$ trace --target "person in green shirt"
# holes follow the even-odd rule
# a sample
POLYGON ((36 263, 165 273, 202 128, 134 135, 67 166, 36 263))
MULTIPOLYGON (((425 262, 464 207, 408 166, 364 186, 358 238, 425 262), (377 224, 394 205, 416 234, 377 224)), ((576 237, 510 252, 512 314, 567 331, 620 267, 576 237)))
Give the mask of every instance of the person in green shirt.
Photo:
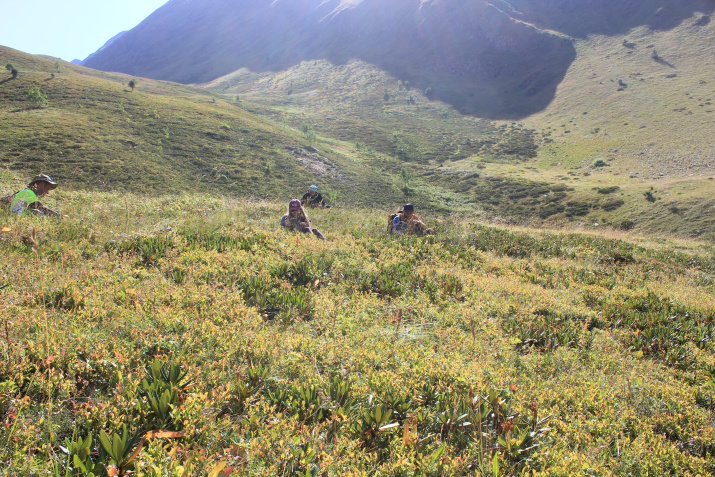
POLYGON ((32 215, 43 216, 60 216, 60 214, 52 209, 43 205, 38 199, 45 195, 58 186, 58 184, 52 180, 52 178, 44 174, 39 174, 33 178, 27 188, 15 194, 11 203, 11 213, 22 216, 32 215))

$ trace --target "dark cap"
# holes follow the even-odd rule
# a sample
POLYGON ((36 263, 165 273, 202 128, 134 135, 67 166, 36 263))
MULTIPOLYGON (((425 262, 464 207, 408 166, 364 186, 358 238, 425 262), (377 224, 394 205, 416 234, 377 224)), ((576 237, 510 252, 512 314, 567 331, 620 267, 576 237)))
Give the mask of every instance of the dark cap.
POLYGON ((403 211, 406 212, 414 212, 414 208, 413 204, 409 203, 403 207, 403 211))
POLYGON ((40 174, 36 176, 31 180, 30 185, 31 185, 37 182, 45 182, 49 184, 50 185, 50 189, 55 189, 58 185, 58 183, 54 182, 51 177, 45 174, 40 174))
POLYGON ((301 209, 301 201, 297 199, 294 199, 289 202, 289 212, 302 210, 301 209))

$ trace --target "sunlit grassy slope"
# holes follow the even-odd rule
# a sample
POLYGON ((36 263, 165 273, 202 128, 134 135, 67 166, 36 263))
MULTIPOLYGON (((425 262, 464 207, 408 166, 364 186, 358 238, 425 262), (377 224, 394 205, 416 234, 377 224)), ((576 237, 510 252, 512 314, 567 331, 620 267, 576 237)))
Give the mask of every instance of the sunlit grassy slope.
MULTIPOLYGON (((277 230, 284 203, 235 199, 213 194, 152 197, 141 194, 58 190, 46 201, 69 216, 62 220, 21 219, 0 211, 0 351, 0 459, 11 475, 76 475, 86 463, 132 469, 135 476, 204 475, 223 466, 242 476, 307 475, 584 475, 712 475, 715 470, 715 365, 712 340, 715 303, 715 249, 702 242, 658 240, 619 233, 577 233, 495 227, 456 216, 439 222, 430 214, 424 217, 440 234, 426 239, 388 237, 384 232, 385 211, 319 210, 312 213, 313 222, 327 237, 326 242, 277 230), (104 456, 103 432, 109 442, 120 438, 125 425, 129 441, 115 460, 104 456), (151 364, 181 366, 179 375, 144 371, 151 364)), ((13 177, 3 173, 0 182, 6 188, 13 177)))
MULTIPOLYGON (((476 182, 479 175, 471 171, 441 171, 426 163, 412 170, 415 144, 400 133, 393 134, 391 125, 374 123, 379 134, 357 142, 352 135, 313 133, 311 119, 282 121, 259 104, 247 103, 233 96, 219 96, 204 89, 140 78, 134 92, 127 86, 131 77, 95 71, 3 48, 0 63, 12 62, 20 72, 18 78, 4 77, 0 94, 0 141, 3 147, 0 156, 1 166, 22 171, 29 177, 42 170, 70 187, 116 189, 160 194, 181 191, 214 191, 252 197, 286 200, 301 195, 310 184, 317 184, 333 204, 395 208, 409 199, 418 202, 420 207, 445 213, 456 210, 482 212, 485 206, 454 187, 478 187, 486 198, 497 188, 505 197, 488 205, 490 212, 523 221, 528 220, 544 201, 528 199, 530 192, 509 196, 515 191, 550 192, 550 185, 524 181, 476 182), (35 86, 48 97, 48 106, 33 110, 26 93, 35 86), (375 137, 397 151, 379 150, 372 146, 375 137), (253 113, 266 114, 266 120, 253 113)), ((500 157, 499 142, 511 138, 511 130, 497 129, 487 122, 476 121, 474 149, 493 149, 494 157, 500 157)))
POLYGON ((402 199, 390 176, 368 170, 350 157, 329 150, 309 153, 307 141, 295 130, 274 125, 246 111, 236 104, 220 100, 200 89, 141 78, 133 93, 127 85, 131 77, 99 72, 62 62, 57 72, 53 60, 30 56, 8 49, 0 49, 0 62, 14 64, 20 72, 18 78, 3 77, 0 92, 0 165, 13 170, 21 170, 29 177, 41 170, 57 178, 66 186, 101 189, 119 189, 160 194, 197 190, 285 200, 302 194, 311 183, 318 182, 326 195, 332 192, 343 201, 361 202, 362 192, 370 187, 383 191, 375 197, 382 203, 402 199), (47 96, 49 103, 45 109, 32 109, 26 91, 37 86, 47 96), (318 179, 315 170, 325 171, 318 179))

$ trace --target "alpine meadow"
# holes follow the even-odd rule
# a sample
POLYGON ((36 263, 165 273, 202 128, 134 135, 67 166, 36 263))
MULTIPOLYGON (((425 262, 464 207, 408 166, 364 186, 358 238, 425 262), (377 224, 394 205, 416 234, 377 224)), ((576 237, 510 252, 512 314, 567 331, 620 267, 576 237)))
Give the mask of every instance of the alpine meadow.
POLYGON ((132 30, 120 33, 81 63, 0 47, 0 268, 0 476, 108 477, 349 476, 712 476, 715 472, 715 48, 712 0, 618 0, 301 0, 170 0, 132 30), (286 230, 278 223, 312 184, 329 206, 304 209, 325 238, 286 230), (42 205, 61 217, 13 214, 15 195, 43 180, 42 205), (412 203, 429 234, 396 233, 389 220, 408 220, 412 203))

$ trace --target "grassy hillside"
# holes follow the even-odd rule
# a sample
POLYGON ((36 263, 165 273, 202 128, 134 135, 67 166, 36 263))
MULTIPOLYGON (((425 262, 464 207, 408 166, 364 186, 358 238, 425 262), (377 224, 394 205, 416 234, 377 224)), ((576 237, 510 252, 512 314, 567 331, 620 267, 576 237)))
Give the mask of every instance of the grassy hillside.
POLYGON ((713 184, 715 166, 712 119, 713 81, 709 73, 714 70, 713 42, 715 26, 703 13, 696 13, 669 30, 638 27, 618 36, 595 35, 573 39, 578 55, 558 89, 554 100, 542 111, 517 122, 504 123, 460 115, 455 109, 430 97, 429 93, 364 63, 355 62, 339 67, 323 61, 304 62, 283 72, 255 74, 243 69, 205 85, 212 91, 227 98, 240 95, 253 111, 280 124, 298 125, 308 123, 321 135, 336 137, 409 164, 420 190, 438 186, 444 202, 451 200, 445 189, 489 214, 525 221, 634 227, 646 230, 713 239, 715 232, 713 184), (507 193, 495 193, 493 177, 506 185, 507 193), (521 196, 527 200, 510 202, 521 196))
MULTIPOLYGON (((0 459, 9 475, 87 475, 86 466, 139 476, 414 475, 712 475, 715 471, 715 357, 712 340, 715 304, 715 250, 710 243, 645 239, 638 236, 506 228, 455 218, 435 224, 440 234, 427 240, 384 235, 384 211, 319 210, 312 217, 327 241, 276 231, 285 204, 200 194, 160 197, 122 193, 71 191, 59 188, 47 200, 70 217, 63 220, 20 219, 0 211, 1 309, 0 338, 0 459)), ((6 189, 13 177, 5 171, 0 182, 6 189)))
MULTIPOLYGON (((394 208, 408 200, 418 201, 420 207, 446 213, 456 210, 479 212, 482 205, 459 193, 455 179, 473 187, 479 174, 469 171, 443 173, 430 165, 428 159, 412 155, 419 148, 409 139, 403 143, 401 133, 393 134, 400 124, 375 124, 376 135, 358 136, 320 129, 312 119, 297 114, 288 122, 259 104, 244 101, 234 95, 219 97, 204 89, 140 78, 134 92, 127 86, 132 77, 100 72, 3 48, 0 63, 13 63, 20 72, 17 78, 4 77, 0 94, 0 145, 0 166, 32 176, 41 170, 52 175, 67 187, 135 191, 164 194, 180 191, 213 191, 251 197, 287 200, 300 195, 315 182, 333 203, 394 208), (49 99, 46 107, 34 109, 28 98, 28 91, 36 87, 49 99), (386 142, 384 148, 373 147, 374 140, 386 142)), ((527 204, 528 194, 492 204, 491 211, 525 221, 540 203, 527 204), (513 205, 525 203, 522 214, 513 214, 513 205)), ((492 144, 484 137, 509 137, 511 132, 494 128, 490 123, 476 120, 475 147, 493 148, 495 157, 499 156, 497 140, 492 144)), ((536 187, 538 191, 549 187, 527 181, 508 182, 506 190, 536 187)))
MULTIPOLYGON (((1 91, 0 165, 30 177, 41 170, 52 175, 66 187, 136 191, 164 194, 180 191, 212 191, 243 196, 285 200, 302 194, 310 183, 316 183, 332 203, 394 208, 408 200, 416 201, 420 208, 446 213, 457 211, 495 215, 529 222, 554 200, 565 200, 569 190, 529 180, 497 178, 483 182, 475 171, 444 170, 434 165, 445 158, 430 159, 432 133, 417 143, 410 134, 430 127, 429 121, 407 123, 392 120, 372 120, 372 127, 361 128, 374 118, 364 118, 355 123, 337 118, 335 130, 327 128, 295 109, 292 116, 284 117, 267 108, 265 103, 247 102, 234 95, 217 96, 202 89, 140 78, 134 92, 128 86, 130 77, 99 72, 6 49, 0 61, 13 63, 20 71, 18 78, 4 77, 1 91), (44 108, 32 108, 27 91, 36 87, 47 97, 48 103, 44 108), (465 193, 475 188, 489 203, 465 193)), ((533 138, 516 128, 499 128, 487 121, 472 121, 472 131, 463 131, 473 137, 472 150, 482 150, 496 161, 503 161, 508 144, 515 145, 506 156, 511 157, 534 153, 533 138)), ((469 153, 445 138, 446 155, 464 157, 469 153)), ((348 107, 336 107, 335 113, 349 118, 348 107)), ((437 131, 448 135, 448 124, 442 124, 437 131)), ((23 186, 20 182, 2 193, 9 193, 23 186)))
POLYGON ((303 193, 315 179, 315 169, 328 169, 319 182, 326 192, 334 191, 345 200, 358 200, 360 196, 354 186, 367 181, 391 193, 391 181, 380 174, 367 173, 351 159, 329 152, 311 155, 307 141, 294 129, 278 127, 246 111, 236 104, 219 100, 201 89, 140 78, 134 92, 127 86, 132 77, 98 72, 62 62, 57 72, 54 60, 30 56, 8 49, 0 49, 0 63, 13 63, 20 72, 18 78, 4 77, 0 93, 0 165, 32 176, 41 170, 57 178, 66 186, 99 189, 142 191, 159 194, 181 191, 214 191, 254 197, 269 197, 283 200, 303 193), (32 108, 26 93, 35 86, 48 98, 48 105, 40 109, 32 108))
POLYGON ((559 175, 568 170, 570 182, 577 179, 598 187, 619 186, 631 208, 630 217, 637 222, 648 216, 653 217, 653 225, 663 231, 673 232, 688 227, 693 236, 713 228, 715 160, 713 134, 715 83, 710 72, 715 69, 715 59, 712 39, 715 35, 715 28, 707 16, 696 14, 672 30, 662 31, 639 28, 632 30, 622 37, 595 36, 578 44, 579 54, 550 107, 524 121, 526 127, 537 127, 550 133, 555 142, 540 150, 538 165, 559 175), (599 159, 608 163, 605 167, 592 167, 599 159), (656 201, 644 200, 651 190, 656 201))

